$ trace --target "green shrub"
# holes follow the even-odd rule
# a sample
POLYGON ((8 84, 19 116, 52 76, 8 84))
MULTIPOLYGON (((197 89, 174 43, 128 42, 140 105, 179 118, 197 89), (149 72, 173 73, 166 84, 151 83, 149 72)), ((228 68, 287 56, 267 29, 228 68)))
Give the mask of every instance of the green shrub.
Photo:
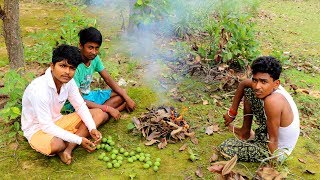
POLYGON ((46 30, 34 33, 29 36, 35 41, 34 45, 29 47, 25 47, 25 55, 26 61, 35 61, 41 64, 50 63, 51 61, 52 52, 53 48, 60 44, 66 44, 76 46, 78 46, 79 39, 78 36, 78 32, 82 29, 86 27, 92 26, 96 26, 96 19, 86 17, 85 15, 81 13, 85 7, 70 6, 70 12, 66 14, 60 24, 60 29, 57 31, 52 31, 46 30))
POLYGON ((17 71, 11 70, 5 74, 4 79, 4 87, 0 89, 0 94, 4 94, 9 96, 9 99, 4 108, 0 110, 0 115, 2 118, 5 124, 9 126, 11 129, 10 134, 9 132, 9 137, 14 137, 17 133, 22 134, 20 126, 20 121, 22 105, 22 99, 23 93, 26 87, 30 81, 34 76, 31 72, 25 75, 20 75, 17 71))

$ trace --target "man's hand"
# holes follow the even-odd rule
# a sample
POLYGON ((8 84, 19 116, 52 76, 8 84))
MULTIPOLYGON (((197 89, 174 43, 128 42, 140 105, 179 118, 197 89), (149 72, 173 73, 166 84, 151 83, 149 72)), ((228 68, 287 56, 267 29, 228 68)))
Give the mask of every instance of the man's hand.
POLYGON ((136 105, 134 101, 130 98, 129 97, 126 101, 126 110, 129 112, 131 112, 135 109, 136 105))
POLYGON ((86 138, 84 137, 82 137, 82 139, 81 146, 87 150, 89 152, 93 152, 96 148, 95 144, 86 138))
POLYGON ((92 129, 94 130, 91 130, 90 134, 93 139, 95 140, 94 143, 96 145, 100 143, 102 138, 102 134, 96 129, 92 129))
POLYGON ((117 120, 119 119, 121 115, 119 111, 119 110, 116 109, 110 106, 108 106, 108 110, 107 111, 111 116, 117 120))
POLYGON ((223 117, 225 121, 224 122, 225 126, 228 126, 235 118, 229 116, 228 113, 227 111, 227 113, 223 115, 223 117))

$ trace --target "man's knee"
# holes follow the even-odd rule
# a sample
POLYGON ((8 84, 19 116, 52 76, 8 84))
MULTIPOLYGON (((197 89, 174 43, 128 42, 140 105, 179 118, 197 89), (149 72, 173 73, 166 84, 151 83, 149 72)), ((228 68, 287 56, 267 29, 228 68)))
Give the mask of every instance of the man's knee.
POLYGON ((51 140, 50 147, 51 145, 51 151, 50 155, 53 155, 58 153, 64 150, 65 148, 66 150, 66 144, 62 139, 55 137, 54 136, 51 140))
POLYGON ((100 125, 108 118, 108 114, 104 112, 100 109, 98 108, 94 108, 96 109, 90 109, 90 112, 97 127, 100 125))

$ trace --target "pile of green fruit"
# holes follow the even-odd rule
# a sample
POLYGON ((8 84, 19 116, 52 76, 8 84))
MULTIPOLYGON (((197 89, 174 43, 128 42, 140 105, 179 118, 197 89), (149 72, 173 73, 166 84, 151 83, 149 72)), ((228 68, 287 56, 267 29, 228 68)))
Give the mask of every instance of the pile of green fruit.
POLYGON ((153 166, 153 169, 155 172, 158 171, 161 162, 161 158, 155 158, 157 159, 153 162, 152 163, 151 156, 149 153, 144 153, 140 147, 136 147, 135 150, 130 151, 130 152, 121 147, 122 148, 119 148, 115 147, 115 143, 110 135, 106 138, 102 138, 102 143, 97 145, 96 149, 105 150, 98 157, 98 159, 107 162, 107 168, 111 169, 112 168, 118 168, 122 165, 125 160, 129 163, 132 163, 136 161, 139 162, 139 161, 144 163, 142 168, 148 169, 153 166), (105 153, 106 150, 109 154, 108 156, 106 152, 105 153))

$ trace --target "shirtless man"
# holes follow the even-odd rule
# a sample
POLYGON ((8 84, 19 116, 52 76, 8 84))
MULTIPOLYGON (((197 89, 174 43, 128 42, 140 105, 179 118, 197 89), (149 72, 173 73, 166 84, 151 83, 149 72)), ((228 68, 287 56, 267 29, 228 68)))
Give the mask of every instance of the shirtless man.
POLYGON ((89 110, 84 101, 73 78, 76 68, 81 62, 81 56, 77 47, 62 45, 54 49, 51 66, 46 70, 45 74, 35 79, 29 84, 24 93, 22 100, 22 109, 21 122, 24 135, 32 148, 41 153, 50 156, 58 154, 63 163, 70 164, 72 160, 72 151, 77 145, 81 145, 85 149, 90 152, 95 150, 95 145, 100 142, 102 135, 96 128, 103 123, 108 115, 99 109, 93 109, 89 110), (64 116, 60 112, 67 99, 75 108, 76 112, 64 116), (94 143, 85 137, 92 136, 94 143))
POLYGON ((264 56, 256 59, 251 66, 252 72, 252 78, 242 81, 238 87, 231 106, 227 113, 224 116, 226 126, 237 135, 239 139, 235 138, 228 139, 219 146, 221 154, 226 157, 231 157, 237 154, 240 160, 245 161, 257 162, 271 156, 276 157, 279 161, 283 161, 286 157, 290 155, 296 144, 300 131, 300 127, 298 110, 295 103, 290 95, 280 84, 279 76, 280 76, 282 69, 281 65, 275 58, 268 56, 264 56), (243 125, 240 129, 230 124, 236 118, 238 107, 243 96, 244 98, 244 111, 243 125), (254 134, 251 128, 253 117, 255 115, 258 126, 254 134))

